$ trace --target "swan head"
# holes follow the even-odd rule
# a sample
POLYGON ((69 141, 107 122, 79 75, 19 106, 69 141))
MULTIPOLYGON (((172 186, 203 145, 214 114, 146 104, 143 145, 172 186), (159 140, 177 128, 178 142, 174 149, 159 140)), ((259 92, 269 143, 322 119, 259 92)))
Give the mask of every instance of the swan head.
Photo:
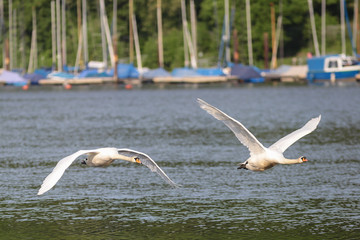
POLYGON ((82 160, 81 163, 82 164, 87 164, 87 160, 89 159, 86 158, 82 160))
POLYGON ((134 163, 135 162, 139 164, 142 164, 141 159, 140 161, 139 157, 135 157, 134 159, 134 163))
POLYGON ((301 156, 299 159, 299 160, 302 164, 302 162, 307 162, 308 160, 305 156, 301 156))

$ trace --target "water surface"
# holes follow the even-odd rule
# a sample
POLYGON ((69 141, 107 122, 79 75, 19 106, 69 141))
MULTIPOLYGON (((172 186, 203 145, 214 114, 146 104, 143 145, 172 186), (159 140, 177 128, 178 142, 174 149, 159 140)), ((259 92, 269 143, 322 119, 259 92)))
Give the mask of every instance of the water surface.
POLYGON ((129 91, 110 87, 98 89, 75 87, 69 92, 58 88, 37 88, 24 91, 0 89, 0 231, 2 239, 122 239, 137 238, 160 239, 249 239, 254 238, 291 239, 359 239, 360 235, 360 163, 359 155, 360 123, 360 90, 359 86, 347 87, 275 87, 271 86, 253 87, 206 86, 198 88, 142 88, 129 91), (298 141, 285 152, 285 157, 294 158, 304 155, 309 159, 308 163, 289 166, 277 166, 264 172, 253 172, 237 169, 237 164, 247 159, 248 153, 228 128, 198 107, 196 100, 199 96, 240 121, 267 147, 285 135, 303 126, 308 120, 321 114, 322 120, 314 132, 298 141), (60 159, 80 149, 110 147, 129 148, 144 152, 151 156, 175 182, 182 184, 182 188, 173 189, 144 166, 119 161, 106 168, 88 168, 77 161, 71 166, 53 189, 41 196, 36 194, 43 180, 60 159))

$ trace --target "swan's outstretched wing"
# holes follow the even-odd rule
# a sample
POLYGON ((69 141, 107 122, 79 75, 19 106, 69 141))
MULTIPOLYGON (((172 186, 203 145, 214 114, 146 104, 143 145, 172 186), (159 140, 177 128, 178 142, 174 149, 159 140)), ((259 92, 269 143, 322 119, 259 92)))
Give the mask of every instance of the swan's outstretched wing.
POLYGON ((147 155, 141 152, 136 151, 129 149, 118 149, 118 153, 121 155, 127 156, 128 157, 139 158, 140 162, 147 167, 153 172, 157 173, 162 178, 169 184, 174 187, 178 187, 181 186, 177 184, 170 179, 160 167, 156 164, 154 160, 153 160, 147 155))
POLYGON ((283 152, 294 143, 301 138, 315 130, 321 119, 321 115, 319 115, 319 116, 310 120, 301 128, 297 130, 282 138, 268 148, 275 150, 282 152, 283 152))
POLYGON ((60 160, 57 164, 53 170, 44 180, 39 190, 37 195, 41 195, 49 190, 56 184, 63 174, 64 172, 72 163, 74 161, 80 156, 85 154, 96 153, 96 150, 80 150, 60 160))
POLYGON ((242 144, 246 146, 249 150, 250 151, 250 155, 263 153, 265 150, 264 146, 256 139, 254 135, 239 122, 226 114, 215 107, 198 98, 198 102, 201 108, 208 112, 211 115, 215 118, 223 122, 227 127, 231 129, 242 144))

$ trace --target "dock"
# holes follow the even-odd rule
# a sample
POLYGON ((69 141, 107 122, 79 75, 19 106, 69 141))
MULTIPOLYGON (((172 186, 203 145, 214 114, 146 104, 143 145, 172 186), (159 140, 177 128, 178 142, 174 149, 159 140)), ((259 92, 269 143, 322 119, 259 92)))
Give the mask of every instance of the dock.
POLYGON ((39 85, 63 85, 67 84, 76 85, 83 85, 98 84, 111 83, 115 83, 118 81, 117 80, 111 77, 107 77, 109 78, 81 78, 65 79, 59 78, 47 79, 43 79, 39 80, 39 85))
POLYGON ((235 76, 198 76, 194 77, 156 77, 151 80, 155 83, 224 83, 224 82, 237 80, 239 79, 235 76))
POLYGON ((101 78, 82 78, 64 79, 60 78, 46 79, 39 80, 39 85, 64 85, 68 84, 73 85, 91 85, 111 83, 137 84, 140 84, 144 82, 161 83, 161 84, 168 83, 170 84, 175 83, 221 83, 238 80, 237 76, 198 76, 196 77, 156 77, 152 79, 119 79, 117 80, 111 77, 101 78))
POLYGON ((268 72, 264 72, 263 75, 266 81, 269 82, 276 81, 288 83, 291 82, 306 82, 306 75, 308 71, 308 67, 306 65, 288 66, 283 65, 283 66, 274 71, 268 72))

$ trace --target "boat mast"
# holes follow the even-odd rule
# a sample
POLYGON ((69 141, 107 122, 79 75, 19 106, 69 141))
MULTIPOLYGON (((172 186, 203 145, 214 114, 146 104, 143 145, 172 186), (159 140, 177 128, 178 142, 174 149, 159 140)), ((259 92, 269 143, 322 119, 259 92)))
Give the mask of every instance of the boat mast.
POLYGON ((56 27, 57 37, 56 35, 57 43, 57 65, 58 67, 57 69, 60 73, 62 70, 62 60, 61 43, 61 25, 60 8, 60 0, 56 0, 56 27))
POLYGON ((312 0, 308 0, 308 4, 309 10, 310 19, 312 31, 314 46, 314 48, 316 56, 320 56, 320 54, 319 49, 317 36, 316 31, 315 21, 314 17, 313 4, 312 0))
POLYGON ((233 32, 233 49, 234 47, 233 55, 233 59, 235 64, 238 64, 239 60, 239 56, 238 45, 239 45, 238 40, 238 34, 236 29, 234 29, 233 32))
POLYGON ((228 65, 229 64, 231 60, 230 55, 230 44, 229 46, 230 38, 230 27, 229 10, 229 0, 225 0, 225 7, 224 5, 225 11, 225 36, 224 40, 225 48, 226 49, 225 52, 226 65, 228 65))
MULTIPOLYGON (((20 41, 20 45, 21 61, 20 65, 21 65, 22 72, 25 73, 26 69, 26 63, 25 46, 25 32, 24 23, 25 25, 24 16, 24 7, 22 6, 20 10, 20 17, 19 21, 20 35, 21 40, 20 41)), ((21 1, 22 3, 24 2, 22 1, 21 1)))
POLYGON ((113 3, 113 46, 114 64, 114 78, 116 81, 118 76, 117 69, 118 61, 117 44, 117 0, 114 0, 113 3))
POLYGON ((189 67, 189 58, 188 47, 186 35, 187 31, 186 22, 186 13, 185 0, 181 0, 181 4, 182 18, 183 32, 184 50, 184 65, 185 67, 189 67))
POLYGON ((34 61, 33 65, 34 71, 38 66, 38 59, 37 42, 37 21, 36 10, 34 6, 33 9, 33 21, 34 37, 34 52, 33 50, 34 55, 34 57, 33 55, 34 61))
POLYGON ((263 37, 264 45, 264 68, 267 69, 268 69, 269 65, 268 64, 268 54, 269 50, 268 43, 268 34, 269 33, 265 32, 263 37))
POLYGON ((185 36, 187 41, 188 49, 190 53, 190 60, 191 66, 194 70, 195 69, 197 68, 197 64, 194 54, 194 48, 193 48, 191 36, 189 30, 188 31, 187 21, 185 21, 185 36))
POLYGON ((142 71, 142 64, 140 48, 138 35, 137 26, 135 15, 136 14, 133 14, 132 19, 133 29, 135 45, 136 54, 137 62, 137 66, 141 77, 142 71))
MULTIPOLYGON (((355 0, 354 3, 354 11, 353 28, 353 43, 355 47, 357 45, 358 25, 358 0, 355 0)), ((357 46, 357 50, 359 51, 359 46, 357 46)), ((356 52, 353 54, 357 54, 356 52)))
MULTIPOLYGON (((30 55, 28 68, 27 72, 29 73, 34 71, 37 67, 37 41, 36 34, 37 36, 36 18, 36 14, 35 7, 33 7, 32 10, 32 20, 33 26, 31 44, 30 55)), ((53 2, 54 1, 50 2, 53 3, 53 2)), ((53 56, 55 56, 54 54, 53 56)))
POLYGON ((9 0, 9 69, 11 70, 13 67, 13 58, 12 60, 13 54, 13 37, 12 30, 13 32, 12 19, 12 0, 9 0))
POLYGON ((52 71, 54 71, 56 67, 56 31, 55 14, 55 1, 53 0, 51 2, 51 23, 52 41, 52 71))
POLYGON ((190 54, 190 64, 193 69, 196 69, 197 67, 197 63, 195 57, 195 53, 193 45, 193 41, 189 31, 186 16, 185 1, 183 0, 181 2, 182 15, 182 19, 184 36, 184 40, 185 60, 185 66, 188 67, 189 63, 189 52, 190 54))
POLYGON ((18 43, 17 38, 17 8, 13 9, 13 52, 13 68, 17 69, 16 68, 18 67, 17 60, 17 48, 18 50, 17 41, 18 43))
POLYGON ((2 52, 3 54, 2 58, 3 68, 5 68, 5 41, 4 24, 4 5, 3 0, 0 0, 0 39, 2 39, 2 44, 3 42, 2 48, 3 48, 2 52))
POLYGON ((82 37, 82 33, 81 16, 81 0, 77 0, 77 16, 78 34, 78 46, 75 63, 74 73, 77 73, 80 64, 81 58, 81 51, 83 42, 82 37))
POLYGON ((358 15, 359 7, 358 0, 356 0, 356 3, 354 7, 355 14, 353 15, 356 15, 356 19, 357 19, 355 23, 354 24, 354 28, 356 28, 356 35, 354 32, 355 41, 357 52, 357 54, 360 54, 360 37, 358 36, 359 34, 359 19, 358 15))
POLYGON ((3 0, 0 0, 0 11, 1 17, 0 15, 1 21, 1 34, 3 41, 3 68, 7 70, 9 70, 9 52, 8 39, 6 36, 6 31, 4 21, 4 4, 3 0))
POLYGON ((272 56, 271 65, 273 69, 277 67, 277 54, 280 38, 281 29, 282 23, 282 15, 279 15, 277 21, 277 25, 275 35, 275 39, 272 51, 272 56))
POLYGON ((342 53, 345 54, 346 54, 346 46, 345 29, 345 16, 344 1, 346 0, 340 0, 340 17, 341 31, 341 35, 342 49, 342 53))
POLYGON ((134 49, 133 43, 133 26, 132 22, 133 10, 133 0, 129 0, 129 59, 130 63, 133 63, 134 61, 134 49))
POLYGON ((106 68, 107 68, 108 63, 107 62, 107 58, 108 58, 107 54, 106 43, 106 39, 104 28, 105 28, 103 18, 104 11, 102 7, 103 1, 100 0, 99 2, 100 10, 100 21, 101 33, 102 51, 103 61, 106 68))
MULTIPOLYGON (((100 0, 101 6, 102 16, 102 22, 104 29, 107 42, 108 46, 108 51, 109 53, 113 53, 114 52, 112 42, 110 31, 107 18, 105 11, 105 4, 104 0, 100 0)), ((110 55, 111 66, 114 67, 114 56, 115 55, 111 54, 110 55)))
POLYGON ((83 21, 82 19, 83 26, 82 24, 83 35, 83 39, 84 57, 84 61, 85 67, 87 67, 89 59, 88 54, 88 47, 87 30, 87 23, 86 0, 82 0, 82 15, 83 21))
POLYGON ((322 4, 321 19, 321 24, 322 26, 321 31, 322 29, 321 36, 322 36, 321 41, 321 54, 324 55, 326 54, 326 0, 322 0, 322 4))
POLYGON ((249 61, 249 65, 252 66, 253 64, 253 57, 252 40, 252 36, 251 23, 250 0, 246 0, 246 11, 247 29, 247 33, 248 49, 249 61))
POLYGON ((272 46, 272 57, 270 67, 271 65, 271 69, 275 69, 277 66, 277 59, 275 54, 276 42, 276 32, 275 17, 275 13, 274 4, 272 3, 270 3, 271 17, 271 28, 272 46))
POLYGON ((191 29, 192 41, 194 61, 195 61, 197 67, 198 58, 197 53, 197 35, 196 20, 196 16, 195 5, 194 0, 190 0, 190 13, 191 29))
POLYGON ((157 0, 157 18, 158 36, 158 55, 159 67, 162 68, 164 67, 163 47, 163 41, 162 24, 162 13, 161 4, 161 0, 157 0))
POLYGON ((67 58, 66 37, 66 1, 64 0, 62 0, 62 60, 63 66, 64 68, 67 64, 67 58))

